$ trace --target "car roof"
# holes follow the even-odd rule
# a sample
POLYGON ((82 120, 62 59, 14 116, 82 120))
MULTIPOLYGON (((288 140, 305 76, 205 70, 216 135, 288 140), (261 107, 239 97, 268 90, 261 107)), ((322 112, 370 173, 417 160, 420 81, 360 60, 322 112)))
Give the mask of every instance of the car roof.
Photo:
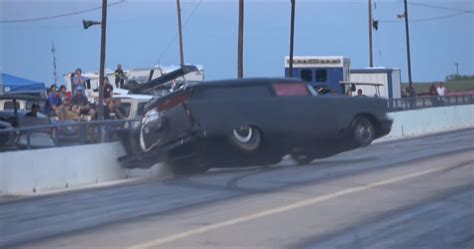
POLYGON ((0 100, 12 100, 14 99, 19 100, 23 100, 40 101, 44 101, 47 99, 43 97, 29 95, 21 94, 3 94, 5 95, 0 95, 0 100))
POLYGON ((199 83, 191 84, 193 85, 190 86, 199 88, 201 87, 224 86, 248 85, 254 85, 278 83, 307 83, 298 78, 246 78, 244 79, 237 79, 221 80, 207 81, 203 81, 199 83))

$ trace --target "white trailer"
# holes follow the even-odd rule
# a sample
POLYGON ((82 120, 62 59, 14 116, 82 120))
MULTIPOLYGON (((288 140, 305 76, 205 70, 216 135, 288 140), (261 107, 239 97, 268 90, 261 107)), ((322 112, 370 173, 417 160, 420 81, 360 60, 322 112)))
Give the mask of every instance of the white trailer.
MULTIPOLYGON (((400 69, 395 68, 391 69, 387 68, 368 68, 364 69, 350 69, 350 82, 375 83, 380 84, 379 88, 380 92, 380 97, 390 99, 401 98, 401 76, 400 69)), ((364 95, 369 96, 374 96, 377 94, 375 89, 373 86, 365 85, 358 85, 356 90, 361 89, 364 95)))

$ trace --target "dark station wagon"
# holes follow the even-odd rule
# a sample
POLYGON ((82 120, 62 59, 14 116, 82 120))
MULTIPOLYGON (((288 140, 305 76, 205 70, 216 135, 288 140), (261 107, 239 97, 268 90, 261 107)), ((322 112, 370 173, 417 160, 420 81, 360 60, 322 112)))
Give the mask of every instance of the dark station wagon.
POLYGON ((203 172, 212 167, 220 167, 270 165, 280 162, 285 155, 291 155, 298 163, 308 163, 314 159, 327 157, 341 152, 368 145, 375 139, 390 133, 392 121, 387 115, 387 104, 385 100, 374 98, 319 95, 306 83, 297 79, 277 78, 253 79, 213 81, 196 84, 192 83, 168 95, 153 100, 146 106, 146 113, 137 129, 121 131, 121 140, 128 154, 120 159, 125 168, 149 167, 158 162, 164 162, 171 166, 177 173, 192 173, 203 172))

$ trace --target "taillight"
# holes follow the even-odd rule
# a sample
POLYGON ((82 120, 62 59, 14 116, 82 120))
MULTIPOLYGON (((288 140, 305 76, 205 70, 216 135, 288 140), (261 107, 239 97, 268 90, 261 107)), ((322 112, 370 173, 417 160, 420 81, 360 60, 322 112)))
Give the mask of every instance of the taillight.
POLYGON ((273 84, 273 87, 277 96, 309 96, 310 94, 307 85, 298 83, 275 83, 277 84, 273 84))
POLYGON ((159 112, 164 111, 170 109, 187 101, 188 100, 190 96, 190 92, 184 91, 186 92, 182 92, 173 96, 171 96, 159 103, 157 108, 159 112))

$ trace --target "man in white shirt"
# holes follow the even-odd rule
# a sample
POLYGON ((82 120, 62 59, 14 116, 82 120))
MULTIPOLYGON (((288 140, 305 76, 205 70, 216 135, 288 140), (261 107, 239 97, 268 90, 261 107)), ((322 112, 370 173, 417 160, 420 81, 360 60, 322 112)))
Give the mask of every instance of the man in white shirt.
POLYGON ((443 83, 440 82, 438 85, 437 90, 438 96, 443 97, 444 97, 446 93, 446 89, 443 83))
POLYGON ((445 98, 446 93, 446 89, 443 83, 441 81, 438 85, 437 90, 436 88, 439 100, 439 104, 442 105, 446 104, 445 103, 444 96, 445 98))

